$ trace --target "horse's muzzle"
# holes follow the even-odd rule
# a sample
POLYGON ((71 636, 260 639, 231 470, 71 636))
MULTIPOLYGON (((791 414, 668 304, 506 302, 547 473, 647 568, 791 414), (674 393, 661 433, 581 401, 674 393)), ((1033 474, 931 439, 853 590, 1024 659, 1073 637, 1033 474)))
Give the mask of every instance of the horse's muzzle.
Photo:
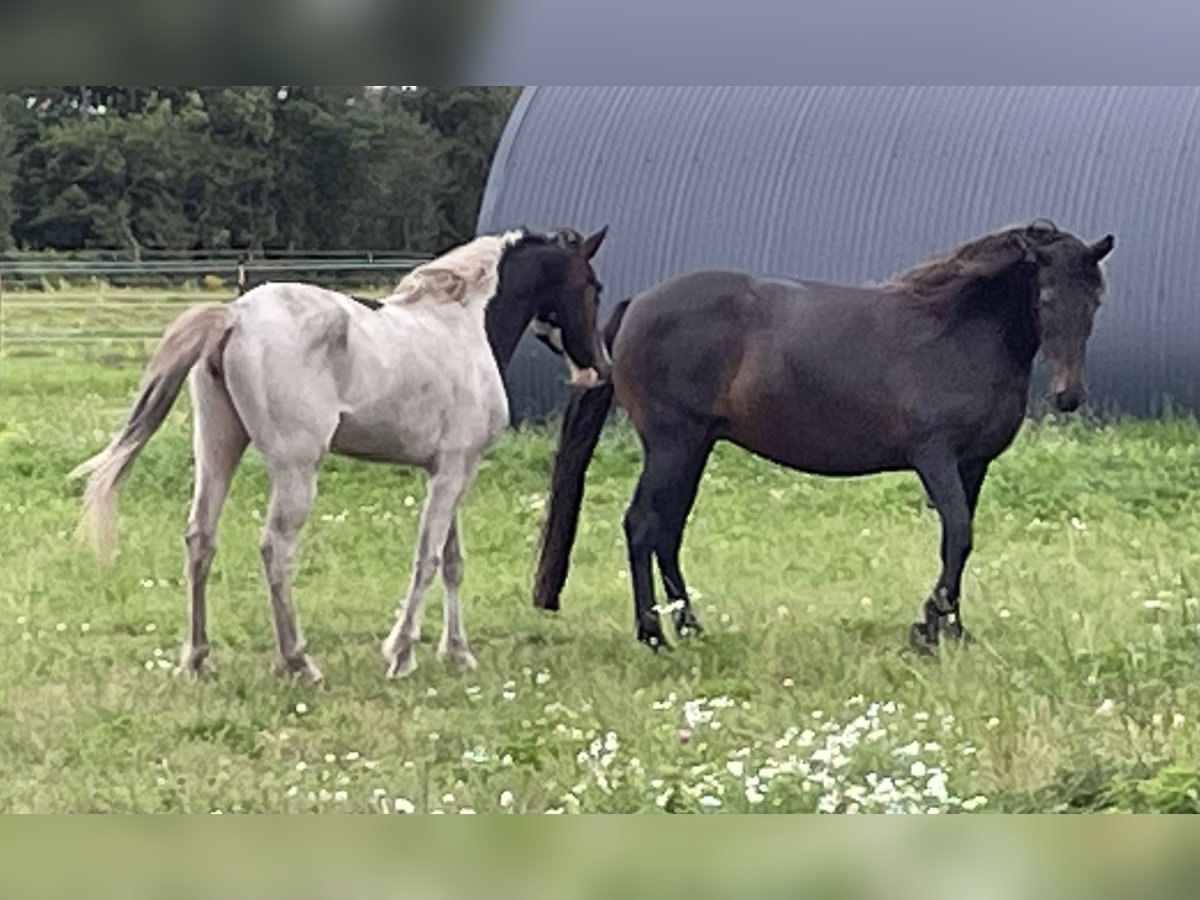
POLYGON ((577 369, 572 372, 570 382, 572 387, 584 388, 588 389, 601 386, 607 380, 606 376, 602 376, 595 368, 589 367, 581 369, 577 369))

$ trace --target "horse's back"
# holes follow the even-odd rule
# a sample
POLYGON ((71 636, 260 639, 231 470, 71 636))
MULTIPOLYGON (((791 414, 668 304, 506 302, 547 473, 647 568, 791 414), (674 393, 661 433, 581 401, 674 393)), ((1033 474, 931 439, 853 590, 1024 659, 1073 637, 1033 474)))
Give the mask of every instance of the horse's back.
MULTIPOLYGON (((331 290, 302 283, 282 282, 259 285, 232 303, 234 327, 242 332, 245 339, 259 341, 288 353, 308 353, 337 346, 344 346, 355 304, 350 298, 331 290)), ((371 312, 363 307, 364 314, 371 312)))

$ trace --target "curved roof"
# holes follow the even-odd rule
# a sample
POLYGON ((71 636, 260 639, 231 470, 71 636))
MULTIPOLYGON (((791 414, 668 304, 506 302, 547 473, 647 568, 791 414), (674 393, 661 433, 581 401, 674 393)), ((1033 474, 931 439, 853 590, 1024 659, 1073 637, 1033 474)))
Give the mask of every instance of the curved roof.
MULTIPOLYGON (((535 87, 524 90, 500 141, 481 207, 479 231, 569 225, 582 230, 612 225, 596 263, 606 306, 675 274, 710 265, 844 282, 879 280, 917 261, 995 228, 1044 216, 1087 239, 1114 232, 1118 246, 1106 263, 1109 287, 1088 351, 1093 402, 1138 414, 1159 412, 1165 395, 1177 406, 1200 412, 1200 151, 1200 87, 535 87)), ((514 417, 543 414, 558 407, 566 395, 559 363, 526 340, 508 372, 514 417)))

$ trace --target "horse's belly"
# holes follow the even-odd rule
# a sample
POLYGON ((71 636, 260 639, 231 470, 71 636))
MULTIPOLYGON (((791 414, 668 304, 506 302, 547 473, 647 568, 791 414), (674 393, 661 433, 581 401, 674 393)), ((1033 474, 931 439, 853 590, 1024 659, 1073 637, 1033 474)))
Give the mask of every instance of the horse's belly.
POLYGON ((849 476, 864 475, 907 468, 910 464, 904 449, 892 443, 850 436, 840 439, 835 436, 810 431, 787 439, 765 438, 761 435, 733 432, 727 436, 730 441, 762 457, 796 470, 814 474, 832 476, 849 476))
POLYGON ((871 403, 843 394, 825 397, 814 390, 807 389, 781 394, 757 396, 740 411, 741 415, 727 419, 727 433, 722 436, 752 452, 793 469, 824 475, 857 475, 906 468, 911 454, 909 424, 900 406, 892 403, 871 403))
POLYGON ((508 413, 507 400, 501 384, 492 391, 476 384, 471 391, 456 383, 423 384, 420 389, 407 388, 383 394, 372 400, 348 406, 342 410, 330 447, 334 452, 356 458, 416 465, 429 468, 440 456, 481 453, 507 424, 508 413))
POLYGON ((437 429, 415 421, 360 414, 342 414, 329 447, 335 453, 361 459, 423 466, 428 467, 437 455, 437 429))

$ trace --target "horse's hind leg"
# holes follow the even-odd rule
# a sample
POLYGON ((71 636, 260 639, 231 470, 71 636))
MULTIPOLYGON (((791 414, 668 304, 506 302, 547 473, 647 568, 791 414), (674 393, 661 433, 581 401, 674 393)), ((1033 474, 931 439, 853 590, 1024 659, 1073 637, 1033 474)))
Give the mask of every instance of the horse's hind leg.
POLYGON ((693 502, 709 446, 700 430, 684 422, 657 422, 645 428, 642 437, 644 460, 642 472, 624 520, 634 598, 636 638, 654 649, 668 647, 655 604, 651 562, 653 555, 657 555, 668 596, 682 604, 674 616, 677 628, 699 630, 691 611, 678 562, 678 551, 686 518, 693 502))
POLYGON ((189 605, 189 621, 187 635, 181 648, 180 665, 184 671, 198 674, 202 672, 209 648, 206 630, 206 586, 211 565, 216 552, 216 531, 219 518, 235 470, 249 441, 248 435, 223 385, 202 367, 196 367, 190 375, 190 390, 194 412, 193 431, 193 448, 195 464, 194 494, 184 536, 189 605))
POLYGON ((665 593, 673 605, 672 618, 677 633, 681 637, 701 634, 703 630, 693 610, 679 562, 679 555, 687 518, 694 503, 700 480, 712 446, 711 441, 702 435, 677 432, 677 443, 663 450, 669 453, 669 460, 660 465, 670 465, 675 477, 672 486, 657 495, 658 532, 655 542, 655 552, 665 593))
POLYGON ((292 566, 300 532, 315 498, 318 457, 302 462, 267 460, 271 485, 271 493, 266 522, 260 544, 264 573, 268 586, 278 649, 284 671, 299 675, 307 682, 316 684, 323 681, 323 675, 306 653, 306 646, 291 596, 292 566))

